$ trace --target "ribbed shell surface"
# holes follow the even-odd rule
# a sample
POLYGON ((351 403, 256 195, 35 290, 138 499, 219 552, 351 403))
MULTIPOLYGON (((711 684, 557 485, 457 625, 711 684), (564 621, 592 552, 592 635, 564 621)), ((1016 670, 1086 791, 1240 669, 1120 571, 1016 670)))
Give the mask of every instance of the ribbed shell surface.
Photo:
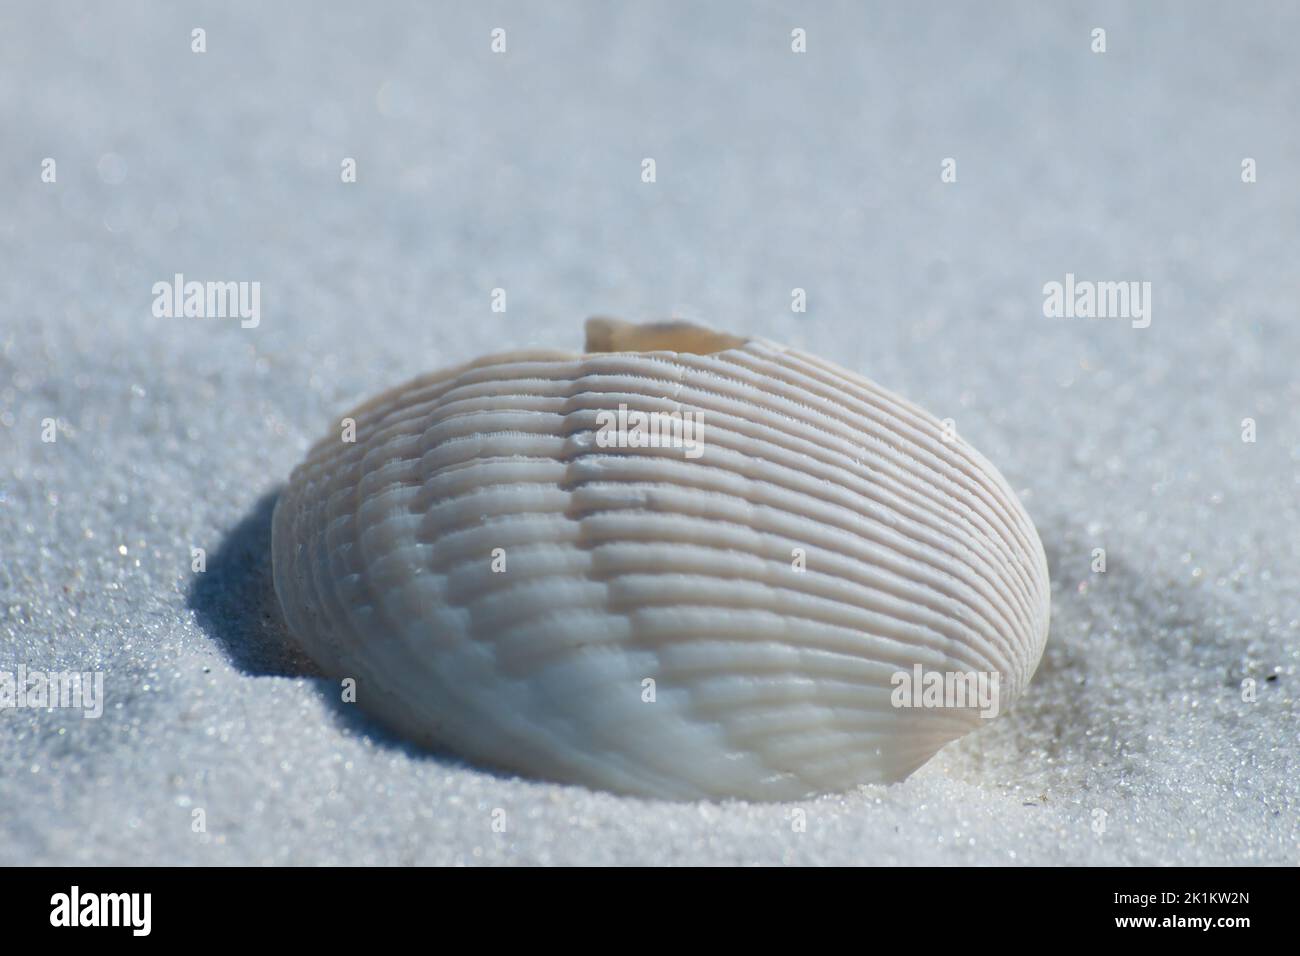
POLYGON ((975 709, 894 707, 895 677, 920 665, 928 672, 997 673, 1003 711, 1020 695, 1041 657, 1048 627, 1048 577, 1042 546, 1027 514, 997 470, 932 415, 832 363, 757 338, 719 351, 525 352, 494 356, 410 382, 354 410, 355 441, 343 441, 341 428, 315 445, 276 503, 273 533, 275 586, 290 629, 328 675, 357 680, 357 703, 414 740, 491 767, 633 794, 672 798, 787 799, 906 777, 944 745, 982 723, 975 709), (606 447, 597 440, 601 420, 623 405, 630 412, 691 413, 700 424, 701 455, 691 458, 679 447, 606 447))

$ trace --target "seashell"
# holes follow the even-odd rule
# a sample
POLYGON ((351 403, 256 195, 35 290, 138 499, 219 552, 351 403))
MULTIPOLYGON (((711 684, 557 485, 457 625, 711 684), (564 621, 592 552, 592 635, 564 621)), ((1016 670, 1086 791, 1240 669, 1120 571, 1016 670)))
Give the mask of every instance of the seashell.
POLYGON ((638 325, 595 318, 588 321, 586 352, 518 351, 483 358, 386 391, 354 411, 355 441, 333 433, 314 446, 276 503, 273 526, 274 584, 290 630, 327 675, 356 679, 357 703, 413 741, 520 774, 651 797, 780 800, 905 778, 949 742, 980 726, 989 709, 973 691, 981 674, 1003 711, 1021 694, 1041 658, 1049 624, 1049 583, 1044 553, 1031 519, 997 470, 935 417, 856 374, 794 349, 680 323, 638 325))

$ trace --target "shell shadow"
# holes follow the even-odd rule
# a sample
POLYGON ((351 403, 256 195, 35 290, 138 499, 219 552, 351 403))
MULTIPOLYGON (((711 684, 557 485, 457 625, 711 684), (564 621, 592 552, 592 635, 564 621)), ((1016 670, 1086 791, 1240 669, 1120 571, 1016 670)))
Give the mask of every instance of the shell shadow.
POLYGON ((338 683, 326 677, 295 641, 286 626, 274 587, 271 550, 273 510, 280 493, 278 488, 262 497, 239 523, 226 534, 217 550, 208 556, 206 573, 195 574, 186 599, 200 626, 238 670, 250 677, 309 678, 331 710, 338 724, 351 732, 371 738, 376 744, 402 752, 413 758, 436 760, 499 776, 490 768, 473 765, 454 754, 420 747, 398 736, 355 704, 343 702, 338 683))
POLYGON ((210 635, 237 669, 250 676, 319 677, 320 673, 292 639, 285 626, 274 590, 271 561, 271 532, 273 511, 280 493, 278 489, 262 497, 250 512, 223 538, 217 550, 208 556, 206 572, 195 574, 187 598, 187 606, 193 611, 200 626, 210 635))

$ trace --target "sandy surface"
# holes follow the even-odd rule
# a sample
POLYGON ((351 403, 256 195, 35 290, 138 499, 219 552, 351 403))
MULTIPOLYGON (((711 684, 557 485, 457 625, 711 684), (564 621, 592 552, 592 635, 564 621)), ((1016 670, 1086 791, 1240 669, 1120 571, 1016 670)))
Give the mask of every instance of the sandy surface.
POLYGON ((1300 18, 1289 4, 1076 5, 1049 15, 1026 3, 984 11, 817 5, 815 12, 678 4, 602 5, 364 4, 328 15, 309 5, 4 3, 0 23, 0 667, 104 672, 104 716, 26 708, 0 711, 0 863, 1297 863, 1300 859, 1300 419, 1300 239, 1300 63, 1293 50, 1300 18), (582 318, 596 312, 641 319, 677 314, 826 354, 954 421, 1017 488, 1039 527, 1054 577, 1052 635, 1039 673, 1013 712, 944 751, 906 783, 790 805, 656 804, 498 776, 408 748, 347 708, 286 644, 267 568, 270 503, 306 447, 351 403, 406 377, 508 345, 579 346, 582 318), (1088 279, 1150 281, 1153 321, 1044 318, 1042 286, 1069 273, 1088 279), (261 321, 154 317, 152 285, 174 276, 261 282, 261 321), (1107 53, 1089 52, 1092 27, 1107 28, 1107 53), (808 30, 808 53, 789 52, 794 26, 808 30), (507 54, 489 52, 494 26, 507 28, 507 54), (958 182, 939 182, 944 157, 958 159, 958 182), (342 158, 357 159, 358 182, 340 183, 342 158), (191 28, 207 29, 207 53, 191 53, 191 28), (1258 183, 1241 182, 1242 158, 1257 160, 1258 183), (656 159, 657 183, 640 182, 642 158, 656 159), (507 289, 508 312, 489 310, 494 287, 507 289), (791 313, 794 287, 807 289, 808 312, 791 313), (207 573, 191 572, 191 548, 207 551, 207 573), (41 182, 42 158, 56 159, 57 182, 41 182), (1107 572, 1091 571, 1092 549, 1106 548, 1107 572), (44 419, 57 419, 57 442, 42 442, 44 419))

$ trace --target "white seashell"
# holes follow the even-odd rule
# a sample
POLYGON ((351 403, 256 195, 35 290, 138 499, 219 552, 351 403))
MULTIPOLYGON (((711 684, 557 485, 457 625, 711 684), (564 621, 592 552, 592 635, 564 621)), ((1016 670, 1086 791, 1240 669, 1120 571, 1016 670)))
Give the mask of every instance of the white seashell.
POLYGON ((586 355, 534 350, 487 357, 389 390, 354 411, 355 443, 334 434, 315 445, 276 504, 273 532, 275 586, 290 629, 329 676, 357 679, 357 702, 407 737, 506 770, 627 793, 672 798, 784 799, 905 778, 947 743, 981 725, 980 706, 916 706, 933 675, 986 675, 1003 711, 1021 694, 1040 660, 1048 630, 1049 584, 1043 549, 1029 516, 995 468, 927 412, 830 362, 764 340, 735 337, 680 323, 639 326, 596 318, 588 322, 586 355), (621 440, 635 441, 635 412, 683 413, 675 447, 606 447, 619 405, 629 410, 621 440))

